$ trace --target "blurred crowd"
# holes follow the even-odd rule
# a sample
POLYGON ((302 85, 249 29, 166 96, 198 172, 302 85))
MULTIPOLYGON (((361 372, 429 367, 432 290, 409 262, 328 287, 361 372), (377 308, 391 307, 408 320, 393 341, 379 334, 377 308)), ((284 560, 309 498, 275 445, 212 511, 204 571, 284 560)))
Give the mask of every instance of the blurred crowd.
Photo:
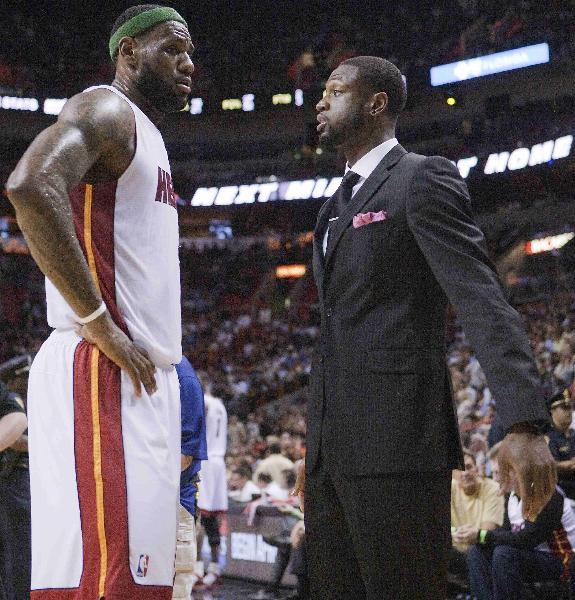
MULTIPOLYGON (((311 356, 319 334, 312 279, 308 277, 289 282, 276 279, 275 267, 299 261, 309 265, 311 249, 304 244, 255 243, 248 245, 225 243, 213 244, 182 244, 183 349, 194 365, 208 375, 213 395, 221 398, 229 415, 225 461, 228 495, 252 524, 260 507, 271 506, 285 514, 291 525, 282 534, 265 538, 266 542, 278 548, 272 583, 253 598, 262 599, 281 597, 277 590, 289 562, 302 590, 307 584, 302 542, 303 526, 295 498, 288 493, 294 486, 299 461, 305 458, 307 384, 311 367, 311 356)), ((476 544, 479 532, 504 529, 504 515, 511 510, 498 489, 496 452, 505 433, 497 422, 497 399, 489 390, 489 383, 453 312, 448 312, 447 345, 448 363, 465 454, 465 471, 454 472, 452 486, 452 523, 453 547, 451 569, 453 593, 465 598, 481 557, 476 544)), ((542 389, 556 427, 550 445, 557 461, 564 459, 559 481, 574 502, 575 478, 575 434, 571 431, 572 409, 571 394, 575 393, 575 292, 565 291, 524 302, 516 306, 524 321, 539 372, 542 389)), ((28 254, 0 254, 0 361, 22 354, 33 354, 49 333, 46 325, 43 278, 28 254)))
MULTIPOLYGON (((330 8, 314 2, 304 6, 294 0, 278 4, 258 6, 256 19, 252 3, 226 4, 226 12, 202 10, 201 3, 192 15, 186 2, 171 2, 187 16, 197 50, 196 93, 201 96, 227 97, 232 94, 285 91, 288 85, 305 90, 321 84, 328 73, 344 59, 357 54, 374 54, 387 57, 398 65, 411 81, 425 81, 430 66, 543 41, 551 43, 554 58, 574 55, 575 12, 571 3, 563 0, 542 3, 529 0, 506 2, 468 0, 434 1, 408 0, 393 8, 378 7, 378 11, 357 10, 353 3, 334 3, 330 8), (234 26, 222 28, 222 18, 234 26)), ((0 25, 3 46, 0 52, 0 87, 11 88, 26 93, 61 97, 70 95, 90 84, 108 79, 112 73, 106 50, 106 37, 114 19, 126 6, 122 1, 79 8, 55 3, 49 7, 51 18, 45 18, 45 6, 6 6, 0 25)))

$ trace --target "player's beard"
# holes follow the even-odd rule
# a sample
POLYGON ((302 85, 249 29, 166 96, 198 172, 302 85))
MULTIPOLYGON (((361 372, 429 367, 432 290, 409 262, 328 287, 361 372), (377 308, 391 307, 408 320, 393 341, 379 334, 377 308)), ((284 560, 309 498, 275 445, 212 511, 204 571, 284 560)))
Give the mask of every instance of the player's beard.
POLYGON ((157 109, 165 113, 176 112, 184 108, 187 100, 176 94, 174 90, 151 69, 147 65, 143 65, 136 83, 139 90, 146 99, 157 109))

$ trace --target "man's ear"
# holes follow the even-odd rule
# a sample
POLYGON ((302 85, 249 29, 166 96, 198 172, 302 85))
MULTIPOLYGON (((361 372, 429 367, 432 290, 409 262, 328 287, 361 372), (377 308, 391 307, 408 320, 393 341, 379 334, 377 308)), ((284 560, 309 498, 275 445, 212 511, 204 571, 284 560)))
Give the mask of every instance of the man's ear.
POLYGON ((372 98, 372 104, 370 114, 374 116, 380 116, 386 111, 389 102, 387 92, 379 92, 374 94, 372 98))
POLYGON ((118 52, 118 60, 121 56, 127 64, 131 66, 135 66, 135 47, 137 43, 135 39, 131 37, 124 37, 119 41, 118 52))

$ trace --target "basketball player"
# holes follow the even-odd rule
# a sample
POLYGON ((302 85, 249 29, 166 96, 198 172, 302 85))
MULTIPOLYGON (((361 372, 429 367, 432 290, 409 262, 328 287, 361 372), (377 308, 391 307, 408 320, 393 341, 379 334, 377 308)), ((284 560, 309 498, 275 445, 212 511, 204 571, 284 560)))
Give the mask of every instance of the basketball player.
POLYGON ((175 365, 181 360, 181 329, 177 215, 167 153, 157 125, 165 114, 182 109, 187 101, 194 67, 189 55, 193 48, 185 20, 172 8, 145 5, 128 8, 116 21, 108 45, 117 70, 112 85, 92 88, 69 99, 56 123, 40 134, 31 144, 8 181, 8 194, 33 256, 46 276, 48 322, 54 330, 37 355, 30 372, 29 397, 30 464, 32 503, 32 600, 170 600, 172 594, 180 469, 180 400, 175 365))
MULTIPOLYGON (((198 504, 201 515, 201 525, 208 538, 211 554, 211 561, 204 576, 204 566, 202 561, 196 562, 195 577, 197 583, 208 589, 214 586, 221 574, 219 565, 220 535, 219 516, 227 512, 228 504, 226 472, 224 459, 227 445, 227 412, 222 401, 212 394, 211 383, 203 371, 198 374, 204 390, 208 460, 203 462, 200 477, 198 504)), ((200 532, 198 536, 198 557, 201 557, 201 549, 203 541, 203 536, 200 532)))

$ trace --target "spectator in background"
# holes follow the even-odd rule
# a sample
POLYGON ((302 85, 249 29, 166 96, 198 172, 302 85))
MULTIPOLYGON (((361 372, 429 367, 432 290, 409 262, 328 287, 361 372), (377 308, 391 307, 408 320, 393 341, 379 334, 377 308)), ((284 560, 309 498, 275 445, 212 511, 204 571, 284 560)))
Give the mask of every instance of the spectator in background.
POLYGON ((318 73, 314 55, 312 49, 305 49, 289 67, 287 73, 288 80, 290 80, 295 88, 307 91, 311 88, 318 79, 318 73))
POLYGON ((570 504, 557 487, 557 476, 554 461, 543 439, 533 435, 531 439, 513 440, 516 435, 512 434, 502 442, 498 455, 500 485, 503 492, 509 493, 504 527, 489 531, 481 529, 477 535, 477 543, 468 550, 467 556, 472 594, 479 600, 512 600, 521 598, 522 583, 537 581, 556 581, 569 578, 575 540, 575 515, 570 504))
POLYGON ((568 388, 550 397, 547 403, 552 418, 552 427, 547 433, 546 437, 551 454, 556 462, 559 485, 563 490, 568 498, 575 501, 575 432, 571 427, 573 415, 572 411, 573 405, 568 388))
POLYGON ((235 467, 232 471, 229 481, 229 486, 228 497, 237 502, 251 502, 254 498, 254 496, 261 496, 261 490, 252 480, 252 472, 249 466, 245 464, 242 464, 235 467))
POLYGON ((260 462, 254 474, 254 479, 256 482, 260 473, 265 473, 269 474, 274 482, 282 488, 287 490, 283 471, 287 469, 293 470, 294 464, 290 459, 282 455, 280 442, 277 436, 268 436, 267 440, 268 444, 268 456, 260 462))
POLYGON ((228 444, 230 448, 236 448, 245 444, 247 440, 247 434, 245 425, 239 420, 238 416, 234 414, 235 415, 230 415, 228 426, 228 444))
POLYGON ((246 427, 247 439, 248 443, 252 443, 260 437, 260 427, 254 412, 248 414, 247 418, 246 427))
POLYGON ((203 463, 200 476, 201 480, 199 488, 198 503, 201 513, 201 522, 202 528, 198 534, 198 560, 194 572, 194 585, 199 585, 201 580, 202 586, 209 589, 215 585, 219 579, 221 574, 219 563, 220 539, 220 528, 219 519, 228 509, 227 484, 224 459, 227 446, 227 412, 222 400, 212 395, 212 384, 205 372, 197 372, 204 391, 208 460, 203 463), (207 534, 211 555, 211 559, 205 574, 203 561, 201 559, 201 551, 203 540, 203 532, 207 534))
POLYGON ((503 524, 504 504, 503 499, 500 495, 497 483, 480 475, 476 462, 475 456, 467 449, 464 454, 465 471, 454 471, 451 489, 451 509, 452 547, 450 555, 450 574, 467 577, 466 554, 471 544, 475 543, 479 530, 491 530, 503 524))
POLYGON ((472 349, 468 346, 464 346, 461 350, 461 355, 464 366, 463 371, 469 378, 469 385, 476 390, 485 387, 486 379, 482 369, 472 349))
POLYGON ((556 383, 562 386, 569 386, 573 383, 574 373, 573 352, 569 344, 566 344, 561 350, 559 354, 559 360, 553 371, 553 373, 556 383))
MULTIPOLYGON (((0 600, 28 600, 30 596, 31 577, 30 572, 31 553, 30 504, 30 491, 27 446, 27 436, 23 435, 27 426, 25 406, 23 398, 8 389, 4 384, 0 382, 0 576, 0 600)), ((26 360, 26 369, 21 378, 27 379, 30 362, 26 360)))
POLYGON ((262 495, 265 499, 278 500, 287 500, 289 497, 289 491, 278 484, 277 482, 273 480, 270 474, 264 471, 260 471, 257 475, 256 483, 262 495))

